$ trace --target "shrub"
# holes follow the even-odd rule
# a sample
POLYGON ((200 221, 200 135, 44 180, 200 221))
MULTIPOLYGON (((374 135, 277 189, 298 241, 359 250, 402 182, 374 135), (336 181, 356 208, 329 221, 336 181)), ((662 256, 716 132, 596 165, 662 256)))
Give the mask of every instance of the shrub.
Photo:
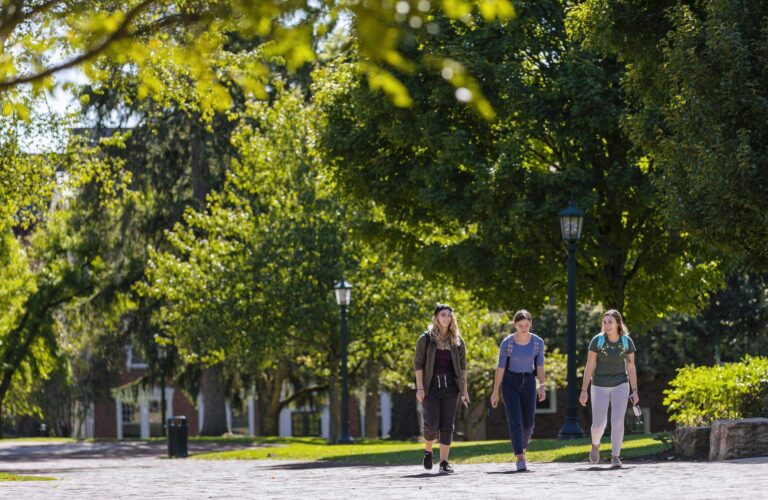
POLYGON ((670 383, 671 388, 664 391, 665 396, 664 403, 667 406, 671 421, 684 426, 693 426, 708 425, 713 421, 719 419, 732 419, 759 416, 765 416, 768 409, 768 358, 746 356, 739 362, 710 367, 698 366, 689 366, 679 369, 677 375, 670 383))

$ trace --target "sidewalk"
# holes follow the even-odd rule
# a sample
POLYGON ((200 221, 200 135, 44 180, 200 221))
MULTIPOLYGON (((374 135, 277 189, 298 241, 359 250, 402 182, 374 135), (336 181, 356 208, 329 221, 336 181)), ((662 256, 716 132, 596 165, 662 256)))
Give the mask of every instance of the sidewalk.
POLYGON ((421 499, 434 497, 483 499, 504 498, 548 500, 560 498, 592 499, 597 498, 703 499, 768 498, 768 457, 713 463, 702 462, 628 463, 621 469, 610 469, 608 465, 532 463, 528 473, 513 473, 509 464, 456 465, 456 474, 442 475, 424 470, 419 466, 351 466, 329 463, 309 463, 278 461, 207 461, 187 459, 172 460, 142 453, 109 458, 103 449, 97 454, 78 454, 77 446, 98 445, 121 446, 115 443, 72 443, 65 445, 45 445, 51 449, 66 445, 68 453, 50 453, 43 457, 40 444, 31 455, 28 448, 10 453, 7 447, 0 448, 0 471, 57 477, 56 481, 42 482, 0 483, 0 498, 92 499, 115 498, 200 499, 246 498, 251 499, 295 498, 324 499, 421 499))

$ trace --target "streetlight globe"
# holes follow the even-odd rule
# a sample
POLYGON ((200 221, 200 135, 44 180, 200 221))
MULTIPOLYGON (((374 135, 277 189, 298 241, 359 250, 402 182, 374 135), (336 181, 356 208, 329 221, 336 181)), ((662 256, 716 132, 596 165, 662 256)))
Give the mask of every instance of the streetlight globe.
POLYGON ((561 228, 561 233, 564 240, 569 243, 574 243, 580 239, 583 219, 583 211, 573 205, 572 200, 568 206, 559 212, 559 217, 561 228))
POLYGON ((349 306, 351 299, 351 293, 352 285, 343 279, 335 284, 334 288, 337 304, 340 306, 349 306))

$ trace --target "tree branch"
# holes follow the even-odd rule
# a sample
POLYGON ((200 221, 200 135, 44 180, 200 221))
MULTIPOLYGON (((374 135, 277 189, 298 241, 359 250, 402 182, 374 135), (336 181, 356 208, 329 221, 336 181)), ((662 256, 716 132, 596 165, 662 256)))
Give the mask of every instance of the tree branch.
POLYGON ((314 386, 306 387, 294 393, 289 397, 284 400, 280 401, 279 405, 280 409, 284 408, 286 406, 303 395, 308 393, 317 392, 328 389, 328 384, 318 385, 314 386))
POLYGON ((96 57, 106 50, 111 44, 120 39, 131 36, 128 30, 129 26, 141 12, 152 4, 154 0, 145 0, 127 13, 123 22, 120 26, 100 43, 79 55, 69 60, 37 73, 23 75, 9 80, 0 81, 0 91, 22 84, 37 81, 52 75, 65 69, 71 68, 96 57))

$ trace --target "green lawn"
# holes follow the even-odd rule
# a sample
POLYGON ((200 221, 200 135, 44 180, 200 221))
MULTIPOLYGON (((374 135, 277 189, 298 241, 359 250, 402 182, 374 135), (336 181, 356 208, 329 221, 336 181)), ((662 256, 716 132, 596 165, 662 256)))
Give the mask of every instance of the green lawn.
MULTIPOLYGON (((364 464, 383 464, 402 465, 418 463, 423 444, 410 442, 371 440, 359 440, 350 445, 328 445, 324 440, 317 438, 268 438, 264 439, 254 439, 253 443, 261 446, 252 449, 194 455, 193 458, 208 460, 229 460, 270 459, 341 462, 364 464)), ((527 454, 528 460, 534 462, 577 462, 586 460, 589 447, 589 439, 562 441, 551 439, 534 439, 527 454)), ((492 441, 455 442, 451 449, 451 459, 457 463, 513 462, 514 458, 508 441, 492 441)), ((669 449, 669 445, 655 438, 643 435, 626 437, 621 457, 629 459, 650 456, 669 449)), ((610 443, 603 443, 600 451, 604 458, 610 459, 610 443)))
POLYGON ((48 443, 55 443, 76 442, 77 440, 73 438, 61 437, 13 437, 11 438, 4 438, 0 439, 0 441, 7 442, 9 441, 14 442, 37 442, 45 444, 48 443))
POLYGON ((6 473, 0 472, 0 482, 9 481, 49 481, 56 479, 51 477, 33 476, 19 475, 10 473, 6 473))

